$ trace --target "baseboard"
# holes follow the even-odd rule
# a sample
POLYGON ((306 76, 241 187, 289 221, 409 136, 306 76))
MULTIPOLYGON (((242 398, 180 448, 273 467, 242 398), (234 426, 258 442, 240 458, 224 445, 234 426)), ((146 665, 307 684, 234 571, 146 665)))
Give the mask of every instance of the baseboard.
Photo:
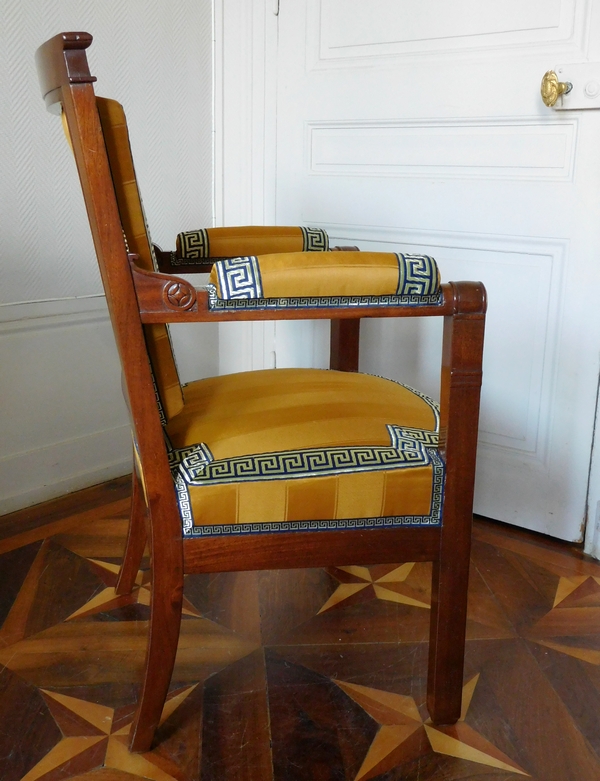
POLYGON ((132 469, 131 456, 131 437, 129 425, 114 428, 13 455, 0 459, 0 516, 108 480, 130 473, 132 469))

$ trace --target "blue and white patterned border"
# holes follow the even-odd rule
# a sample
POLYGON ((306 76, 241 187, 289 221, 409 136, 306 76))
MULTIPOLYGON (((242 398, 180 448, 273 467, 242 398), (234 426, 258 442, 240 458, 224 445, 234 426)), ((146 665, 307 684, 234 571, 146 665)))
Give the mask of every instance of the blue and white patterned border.
POLYGON ((254 523, 201 525, 195 526, 193 522, 190 498, 185 481, 179 475, 176 480, 176 487, 182 519, 183 533, 184 538, 224 536, 242 536, 252 534, 295 532, 330 531, 387 528, 414 527, 440 527, 442 523, 442 516, 445 470, 443 461, 435 449, 430 449, 429 454, 433 469, 431 513, 425 516, 396 516, 365 518, 300 521, 289 521, 254 523))
POLYGON ((317 228, 301 227, 303 239, 303 251, 307 252, 322 251, 329 251, 329 238, 327 233, 324 229, 317 228))
POLYGON ((434 258, 426 255, 397 253, 398 265, 398 286, 396 291, 398 295, 415 295, 422 296, 435 294, 439 289, 440 280, 437 264, 434 258))
POLYGON ((260 267, 256 256, 247 256, 228 259, 220 261, 214 264, 218 277, 222 299, 231 300, 261 299, 263 294, 260 267))
POLYGON ((391 294, 383 296, 347 296, 313 297, 261 298, 253 298, 226 300, 218 297, 215 285, 207 284, 209 310, 217 312, 230 312, 254 310, 258 311, 267 310, 339 308, 404 307, 443 306, 443 295, 442 291, 429 295, 400 295, 391 294))
POLYGON ((392 447, 354 447, 320 448, 259 454, 219 460, 206 460, 197 449, 207 447, 203 445, 176 451, 178 458, 177 463, 172 468, 177 469, 186 483, 193 486, 215 485, 248 482, 299 479, 339 475, 346 473, 369 472, 426 466, 430 461, 427 449, 422 442, 399 431, 392 447))
POLYGON ((204 442, 181 448, 173 448, 167 437, 169 463, 172 471, 178 473, 187 484, 194 486, 216 485, 246 482, 298 479, 361 472, 384 471, 425 466, 430 463, 429 448, 438 448, 438 432, 389 424, 387 428, 390 439, 390 446, 358 446, 309 448, 300 450, 260 453, 215 460, 208 446, 204 442))
POLYGON ((175 258, 175 265, 183 264, 195 260, 199 260, 208 258, 210 254, 209 245, 209 235, 207 229, 201 229, 194 231, 182 232, 177 236, 180 256, 175 258))

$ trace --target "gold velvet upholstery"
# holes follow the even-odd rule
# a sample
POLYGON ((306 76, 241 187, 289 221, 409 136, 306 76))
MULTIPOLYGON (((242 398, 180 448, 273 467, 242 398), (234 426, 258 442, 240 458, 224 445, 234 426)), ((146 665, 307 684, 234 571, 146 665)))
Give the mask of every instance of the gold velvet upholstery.
POLYGON ((303 252, 270 254, 262 257, 242 257, 215 263, 208 281, 215 286, 218 296, 223 299, 241 297, 274 298, 293 297, 384 296, 408 294, 429 295, 439 292, 440 276, 435 261, 429 256, 374 252, 303 252), (238 283, 243 274, 243 284, 238 283))
POLYGON ((326 231, 285 226, 237 226, 202 229, 178 234, 176 242, 176 256, 182 259, 192 259, 214 257, 236 257, 242 255, 261 255, 265 254, 310 251, 323 251, 328 249, 329 245, 326 231))
POLYGON ((437 406, 428 398, 394 382, 370 375, 307 369, 282 369, 227 375, 192 383, 184 389, 185 408, 165 427, 173 451, 191 455, 197 465, 199 444, 214 460, 210 477, 204 467, 193 471, 194 477, 185 480, 176 472, 186 533, 209 533, 209 525, 235 533, 232 524, 257 524, 255 531, 275 522, 380 518, 410 517, 412 523, 437 523, 434 486, 435 460, 410 453, 412 460, 401 461, 391 446, 389 425, 432 434, 427 438, 435 443, 438 426, 437 406), (184 509, 190 502, 192 506, 187 525, 184 509), (258 465, 261 460, 268 465, 263 472, 258 465), (234 460, 239 469, 231 469, 234 460))
MULTIPOLYGON (((129 251, 138 255, 138 265, 149 271, 155 268, 152 248, 133 163, 125 114, 122 106, 117 101, 98 97, 96 101, 109 160, 122 226, 129 251)), ((168 327, 162 324, 153 324, 144 328, 147 343, 158 393, 164 415, 169 419, 183 409, 183 399, 179 377, 170 342, 168 327)))

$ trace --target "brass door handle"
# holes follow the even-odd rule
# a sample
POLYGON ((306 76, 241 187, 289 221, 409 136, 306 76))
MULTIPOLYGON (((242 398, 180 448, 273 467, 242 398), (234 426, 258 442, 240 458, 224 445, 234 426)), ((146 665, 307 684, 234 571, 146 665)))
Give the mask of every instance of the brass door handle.
POLYGON ((549 70, 544 75, 541 85, 541 96, 546 106, 551 107, 555 105, 559 97, 570 92, 574 86, 569 82, 560 82, 557 75, 553 70, 549 70))

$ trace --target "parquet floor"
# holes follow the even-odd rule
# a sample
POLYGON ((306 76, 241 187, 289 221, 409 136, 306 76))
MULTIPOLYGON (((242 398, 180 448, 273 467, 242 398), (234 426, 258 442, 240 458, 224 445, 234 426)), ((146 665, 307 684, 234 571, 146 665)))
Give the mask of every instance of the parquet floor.
POLYGON ((138 590, 129 598, 115 598, 113 588, 126 527, 128 482, 118 480, 61 501, 0 519, 0 778, 4 781, 136 781, 230 781, 398 781, 510 780, 526 777, 540 781, 595 781, 600 779, 600 564, 585 558, 576 548, 485 521, 476 522, 462 719, 452 730, 430 726, 424 706, 429 565, 398 562, 385 566, 187 577, 183 626, 171 697, 164 712, 156 750, 134 757, 125 748, 143 653, 148 614, 148 575, 140 571, 138 590))

